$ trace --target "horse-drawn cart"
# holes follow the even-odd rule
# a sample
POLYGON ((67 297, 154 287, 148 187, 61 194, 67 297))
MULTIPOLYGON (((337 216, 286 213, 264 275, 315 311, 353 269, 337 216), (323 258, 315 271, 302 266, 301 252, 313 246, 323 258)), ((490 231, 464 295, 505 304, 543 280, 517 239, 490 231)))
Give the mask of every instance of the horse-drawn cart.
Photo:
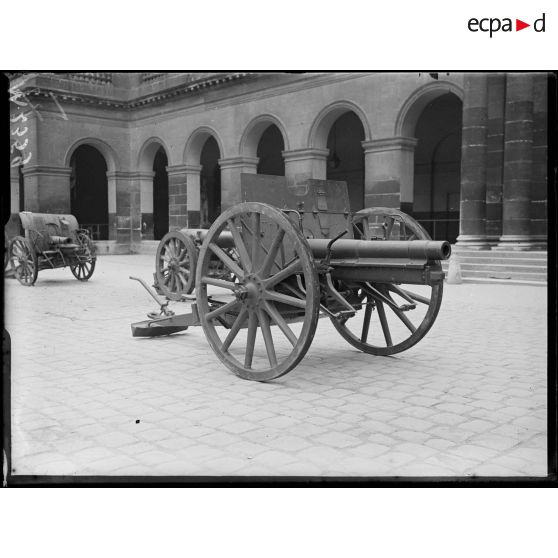
POLYGON ((60 268, 68 266, 75 278, 81 281, 87 281, 93 274, 96 261, 95 248, 88 231, 79 227, 76 217, 72 215, 34 213, 25 211, 19 213, 19 234, 11 238, 7 250, 7 254, 13 272, 18 281, 23 285, 30 286, 36 283, 39 270, 60 268))

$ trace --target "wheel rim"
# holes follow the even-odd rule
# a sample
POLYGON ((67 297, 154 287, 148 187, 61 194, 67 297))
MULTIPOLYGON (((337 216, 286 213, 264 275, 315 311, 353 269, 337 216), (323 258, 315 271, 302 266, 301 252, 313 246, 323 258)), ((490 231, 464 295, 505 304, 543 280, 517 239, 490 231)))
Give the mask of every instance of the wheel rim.
POLYGON ((297 365, 308 350, 316 329, 319 309, 319 291, 316 273, 309 247, 303 236, 280 211, 269 205, 257 203, 244 203, 231 208, 219 217, 209 231, 200 252, 196 276, 197 300, 201 323, 209 343, 220 360, 238 376, 249 380, 267 381, 284 375, 297 365), (217 240, 222 231, 231 233, 234 240, 234 249, 238 255, 238 262, 231 258, 218 244, 217 240), (211 277, 211 260, 216 256, 230 272, 230 280, 211 277), (208 296, 208 287, 220 287, 223 294, 208 296), (230 328, 219 327, 224 321, 230 328))
POLYGON ((156 261, 156 277, 158 286, 164 295, 171 300, 180 300, 183 295, 189 294, 193 291, 194 285, 197 249, 191 238, 178 231, 171 231, 164 236, 157 248, 156 261))
POLYGON ((30 286, 35 283, 38 271, 37 264, 37 259, 36 255, 25 238, 21 237, 16 237, 12 242, 10 248, 10 259, 12 268, 16 277, 20 283, 26 286, 30 286))
MULTIPOLYGON (((443 282, 438 282, 428 285, 381 283, 363 283, 343 283, 338 286, 340 290, 344 290, 347 297, 357 310, 355 316, 342 320, 332 319, 333 325, 348 342, 360 350, 375 355, 392 355, 410 348, 423 338, 433 325, 441 305, 443 290, 443 282)), ((354 215, 353 222, 361 227, 363 239, 372 241, 391 240, 429 240, 430 236, 421 225, 409 216, 400 211, 389 208, 375 208, 361 211, 354 215)), ((440 261, 435 261, 430 263, 435 271, 441 270, 440 261)))
POLYGON ((94 255, 94 247, 89 237, 81 233, 78 233, 78 240, 80 247, 75 257, 79 260, 78 263, 70 264, 70 269, 75 278, 81 281, 87 281, 93 274, 96 262, 96 258, 94 255))

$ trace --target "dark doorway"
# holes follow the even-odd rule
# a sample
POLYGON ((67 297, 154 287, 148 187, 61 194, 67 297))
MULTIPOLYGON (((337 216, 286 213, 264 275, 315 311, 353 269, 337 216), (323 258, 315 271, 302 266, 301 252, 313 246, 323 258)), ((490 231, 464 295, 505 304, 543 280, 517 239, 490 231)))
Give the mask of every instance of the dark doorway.
POLYGON ((454 243, 459 233, 460 181, 462 114, 462 102, 456 95, 449 93, 438 97, 425 107, 417 122, 415 133, 418 142, 415 149, 415 164, 412 214, 426 229, 434 240, 448 240, 454 243))
POLYGON ((331 127, 326 145, 330 152, 327 161, 327 180, 338 180, 347 182, 351 211, 358 211, 364 207, 364 153, 361 143, 364 139, 364 128, 358 116, 353 112, 349 111, 338 118, 331 127))
POLYGON ((164 149, 160 147, 155 156, 153 166, 154 175, 153 182, 153 232, 155 240, 160 240, 169 231, 169 197, 168 176, 166 168, 168 165, 168 160, 164 149))
POLYGON ((278 127, 273 124, 268 127, 263 133, 258 144, 257 153, 259 160, 257 168, 257 174, 276 175, 281 176, 285 176, 285 166, 282 152, 284 149, 284 142, 283 137, 278 127))
POLYGON ((70 181, 70 193, 71 211, 76 217, 81 227, 90 229, 94 240, 108 240, 108 195, 107 166, 103 155, 94 147, 87 145, 77 147, 71 158, 70 165, 72 170, 70 181))
POLYGON ((221 175, 218 161, 220 157, 220 151, 217 142, 213 137, 209 137, 205 143, 201 153, 200 162, 202 166, 200 177, 200 226, 203 228, 209 228, 213 222, 221 213, 221 175))

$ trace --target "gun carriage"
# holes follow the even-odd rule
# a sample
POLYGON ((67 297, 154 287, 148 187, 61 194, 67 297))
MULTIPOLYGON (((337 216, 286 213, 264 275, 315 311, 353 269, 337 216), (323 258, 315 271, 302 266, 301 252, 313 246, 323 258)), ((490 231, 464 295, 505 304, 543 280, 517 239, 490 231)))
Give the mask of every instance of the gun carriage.
POLYGON ((87 281, 93 274, 96 261, 95 248, 88 231, 79 227, 76 217, 72 215, 34 213, 25 211, 20 213, 16 219, 20 223, 11 223, 12 229, 15 225, 21 234, 15 235, 10 241, 7 248, 7 258, 11 264, 12 271, 17 279, 22 285, 29 286, 35 284, 39 270, 60 268, 68 266, 74 277, 80 281, 87 281))
POLYGON ((208 230, 184 229, 163 239, 157 252, 157 279, 169 290, 176 289, 172 297, 190 300, 192 305, 190 314, 174 315, 164 303, 158 316, 132 325, 133 336, 167 335, 200 324, 216 356, 234 373, 245 379, 267 381, 284 375, 297 365, 310 347, 320 317, 327 317, 343 338, 359 350, 375 355, 392 355, 408 349, 420 341, 433 325, 441 305, 444 275, 439 261, 450 257, 450 243, 443 241, 432 241, 421 225, 403 212, 390 208, 371 208, 352 213, 349 209, 347 186, 342 182, 309 179, 299 185, 287 185, 282 177, 242 175, 242 202, 225 211, 208 230), (172 275, 179 274, 188 281, 171 280, 172 275), (196 297, 187 295, 195 284, 196 297))

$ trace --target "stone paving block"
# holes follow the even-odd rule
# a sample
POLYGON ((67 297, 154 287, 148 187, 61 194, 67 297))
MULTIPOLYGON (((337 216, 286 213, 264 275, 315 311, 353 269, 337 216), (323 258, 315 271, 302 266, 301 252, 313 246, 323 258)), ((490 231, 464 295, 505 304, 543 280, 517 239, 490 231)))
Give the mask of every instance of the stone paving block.
POLYGON ((327 445, 336 448, 344 448, 357 445, 361 443, 360 438, 344 433, 340 432, 332 432, 318 436, 314 440, 314 442, 327 445))
POLYGON ((396 427, 407 430, 419 430, 423 432, 434 426, 434 423, 422 419, 407 417, 399 417, 389 422, 390 424, 396 427))
POLYGON ((396 430, 389 435, 399 440, 404 440, 408 442, 418 443, 422 443, 430 437, 430 434, 426 432, 411 430, 396 430))

